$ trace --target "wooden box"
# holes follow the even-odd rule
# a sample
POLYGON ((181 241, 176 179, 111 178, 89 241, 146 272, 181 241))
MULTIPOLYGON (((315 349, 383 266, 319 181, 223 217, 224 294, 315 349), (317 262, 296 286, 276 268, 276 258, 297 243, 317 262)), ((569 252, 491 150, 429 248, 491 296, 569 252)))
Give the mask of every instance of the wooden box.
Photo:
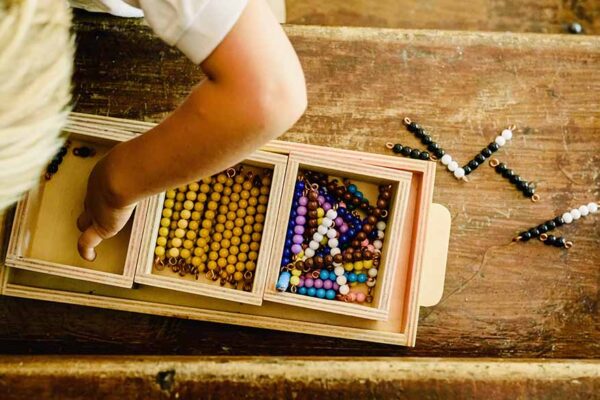
POLYGON ((128 138, 119 134, 107 135, 97 132, 84 135, 75 134, 71 136, 71 148, 64 158, 57 173, 47 182, 44 178, 38 187, 30 191, 17 205, 13 227, 6 260, 8 266, 122 287, 132 287, 145 215, 148 201, 144 201, 137 205, 133 218, 115 238, 104 241, 97 249, 97 259, 93 262, 84 261, 78 254, 77 243, 80 233, 76 225, 77 218, 83 210, 87 178, 96 162, 116 143, 128 138), (94 157, 83 158, 73 155, 71 150, 81 145, 92 146, 97 151, 94 157), (127 242, 127 246, 115 245, 127 242))
MULTIPOLYGON (((393 280, 387 320, 376 320, 305 308, 266 300, 261 306, 142 284, 129 288, 98 282, 82 280, 79 276, 66 274, 48 274, 45 269, 26 269, 0 265, 0 291, 6 295, 193 319, 224 323, 410 346, 415 344, 420 306, 431 306, 440 300, 442 294, 451 216, 445 207, 431 203, 435 170, 435 163, 345 150, 335 149, 336 159, 410 173, 405 216, 398 239, 394 243, 397 247, 398 257, 393 280)), ((87 115, 72 114, 67 133, 122 140, 133 137, 151 128, 153 124, 87 115)), ((268 152, 286 156, 299 151, 303 157, 331 158, 332 149, 304 144, 273 141, 262 149, 268 152)), ((122 235, 114 238, 112 246, 122 254, 128 254, 132 241, 128 235, 122 235)), ((56 237, 56 245, 63 249, 69 246, 56 237)), ((86 181, 81 173, 79 185, 86 181)), ((156 212, 148 210, 148 217, 156 212)), ((12 236, 17 235, 19 230, 15 229, 12 236)), ((15 218, 15 224, 19 225, 19 218, 15 218)), ((149 233, 142 228, 142 235, 149 233)), ((145 220, 139 226, 145 226, 145 220)))
POLYGON ((148 208, 149 212, 144 227, 144 231, 135 282, 142 284, 218 298, 245 303, 258 305, 262 303, 266 277, 271 255, 270 246, 273 240, 283 181, 285 173, 287 158, 282 155, 261 151, 257 151, 241 163, 246 166, 272 170, 272 178, 270 194, 267 209, 255 273, 251 291, 244 291, 223 286, 217 281, 212 281, 201 274, 199 280, 188 274, 183 278, 167 269, 158 271, 155 265, 154 244, 156 242, 164 199, 164 193, 150 199, 148 208))
POLYGON ((412 174, 408 172, 379 167, 361 163, 348 162, 336 157, 336 150, 331 150, 328 158, 291 152, 288 157, 288 163, 273 250, 272 261, 268 277, 264 298, 269 301, 347 315, 362 318, 386 320, 389 313, 393 282, 398 261, 398 247, 391 241, 398 241, 402 232, 402 225, 405 219, 408 196, 412 174), (280 270, 279 266, 284 247, 288 215, 292 206, 292 199, 298 174, 304 170, 326 173, 331 176, 350 179, 360 187, 367 197, 374 198, 379 184, 391 184, 394 192, 391 204, 386 235, 391 240, 384 240, 381 263, 372 303, 361 304, 315 298, 288 292, 281 292, 275 289, 280 270))

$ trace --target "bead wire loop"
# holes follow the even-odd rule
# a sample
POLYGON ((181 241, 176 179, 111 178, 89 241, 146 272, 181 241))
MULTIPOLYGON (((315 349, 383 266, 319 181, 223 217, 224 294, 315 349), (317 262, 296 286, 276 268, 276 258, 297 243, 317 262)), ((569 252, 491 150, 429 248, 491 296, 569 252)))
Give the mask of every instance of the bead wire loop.
POLYGON ((391 142, 387 142, 385 145, 386 148, 391 150, 394 146, 395 145, 391 142))
POLYGON ((389 215, 387 210, 383 209, 385 210, 382 210, 381 215, 382 218, 386 218, 389 215))
POLYGON ((228 178, 233 178, 235 175, 236 177, 237 171, 233 168, 229 168, 226 170, 226 174, 228 178))
POLYGON ((497 158, 491 158, 489 162, 490 167, 494 168, 499 165, 500 162, 499 161, 497 158))
POLYGON ((571 249, 569 248, 573 247, 573 242, 571 241, 567 241, 565 244, 565 248, 567 249, 571 249))
POLYGON ((514 131, 516 129, 516 125, 514 124, 510 125, 508 128, 509 130, 514 131))
POLYGON ((538 202, 541 198, 539 194, 535 193, 531 198, 532 202, 538 202))
POLYGON ((292 293, 296 293, 297 291, 297 286, 293 285, 292 285, 290 289, 291 294, 292 293))
POLYGON ((546 241, 548 237, 549 236, 545 233, 541 233, 543 234, 540 234, 539 239, 542 241, 546 241))
POLYGON ((410 118, 409 117, 405 117, 403 120, 404 124, 406 125, 410 125, 412 122, 410 118))
POLYGON ((311 274, 312 278, 315 279, 319 278, 320 274, 320 272, 316 270, 314 270, 311 274))
POLYGON ((517 236, 512 239, 513 242, 517 242, 522 240, 522 237, 521 236, 517 236))
POLYGON ((177 265, 177 259, 173 257, 169 257, 167 261, 170 266, 174 266, 177 265))

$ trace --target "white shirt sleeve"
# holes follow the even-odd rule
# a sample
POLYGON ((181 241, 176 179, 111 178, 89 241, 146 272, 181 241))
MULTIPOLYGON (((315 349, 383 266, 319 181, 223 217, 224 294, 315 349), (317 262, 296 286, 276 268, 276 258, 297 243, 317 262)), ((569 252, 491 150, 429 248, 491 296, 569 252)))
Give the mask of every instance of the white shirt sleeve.
POLYGON ((124 0, 125 5, 122 0, 70 0, 80 3, 100 3, 114 14, 118 15, 119 9, 117 2, 124 6, 128 5, 142 10, 148 24, 158 36, 171 46, 177 46, 193 63, 200 63, 206 59, 222 41, 236 23, 247 4, 247 0, 124 0))

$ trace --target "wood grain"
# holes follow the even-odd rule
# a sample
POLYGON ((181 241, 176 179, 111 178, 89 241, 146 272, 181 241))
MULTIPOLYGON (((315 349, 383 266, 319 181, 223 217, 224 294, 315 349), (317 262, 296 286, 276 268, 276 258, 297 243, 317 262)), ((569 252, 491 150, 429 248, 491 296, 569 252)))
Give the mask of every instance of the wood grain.
MULTIPOLYGON (((387 140, 415 146, 418 142, 403 130, 401 120, 406 114, 423 125, 456 158, 466 163, 508 123, 520 126, 511 144, 497 154, 525 178, 536 181, 543 201, 534 205, 486 166, 481 166, 468 184, 458 182, 439 166, 434 201, 447 205, 454 216, 444 297, 438 306, 421 310, 417 348, 409 350, 390 346, 283 333, 8 298, 0 299, 0 349, 6 353, 69 353, 303 355, 383 355, 600 358, 600 338, 598 301, 600 285, 600 216, 586 218, 559 230, 576 244, 570 251, 549 248, 539 243, 509 244, 513 234, 579 205, 600 198, 600 190, 600 37, 466 33, 288 26, 287 31, 300 56, 308 81, 309 107, 304 117, 282 139, 381 153, 387 140)), ((79 15, 76 27, 79 41, 75 82, 76 111, 144 120, 159 120, 177 105, 202 76, 198 68, 155 38, 138 22, 79 15)))
POLYGON ((489 360, 462 360, 367 358, 359 361, 347 358, 331 360, 320 358, 212 357, 77 357, 0 357, 0 386, 5 400, 29 398, 92 399, 231 399, 250 398, 273 399, 343 399, 347 398, 442 399, 486 398, 499 399, 532 398, 567 398, 575 400, 592 398, 600 386, 600 363, 589 361, 570 362, 529 360, 524 362, 489 360))
POLYGON ((488 31, 532 32, 541 33, 565 33, 570 23, 576 22, 582 25, 586 34, 600 34, 600 3, 595 0, 408 0, 333 0, 329 1, 311 0, 287 0, 287 22, 293 24, 337 26, 359 26, 389 28, 488 31))

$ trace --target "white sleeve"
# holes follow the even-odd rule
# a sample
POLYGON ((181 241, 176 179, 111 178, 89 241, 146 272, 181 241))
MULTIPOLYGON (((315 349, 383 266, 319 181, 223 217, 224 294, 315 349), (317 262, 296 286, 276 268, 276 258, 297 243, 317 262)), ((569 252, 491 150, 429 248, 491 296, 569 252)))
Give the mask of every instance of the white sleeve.
POLYGON ((236 23, 247 4, 247 0, 125 0, 128 4, 143 10, 147 22, 156 34, 167 43, 180 49, 193 63, 200 63, 206 59, 222 41, 236 23))

